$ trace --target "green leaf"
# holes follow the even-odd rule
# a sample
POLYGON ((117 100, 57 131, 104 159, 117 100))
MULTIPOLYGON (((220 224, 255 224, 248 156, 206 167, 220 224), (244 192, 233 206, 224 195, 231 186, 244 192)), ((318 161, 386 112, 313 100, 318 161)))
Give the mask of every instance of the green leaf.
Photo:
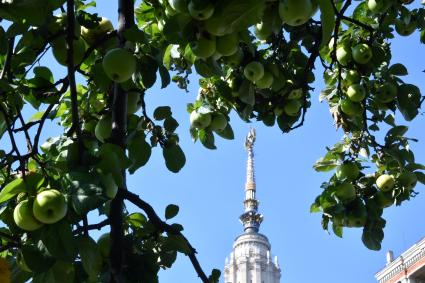
POLYGON ((133 213, 129 215, 128 215, 126 219, 127 223, 134 228, 141 228, 147 221, 147 220, 146 216, 140 213, 133 213))
POLYGON ((316 162, 313 166, 314 169, 318 172, 327 172, 332 170, 338 165, 337 160, 327 160, 322 157, 318 160, 316 162))
POLYGON ((26 186, 24 180, 19 178, 20 179, 16 179, 9 183, 4 187, 0 193, 0 203, 4 202, 12 198, 16 195, 22 192, 26 192, 26 186))
POLYGON ((26 246, 28 245, 21 247, 21 250, 24 260, 27 265, 33 272, 37 273, 41 273, 50 269, 50 267, 54 264, 55 260, 41 251, 41 250, 34 246, 26 246))
POLYGON ((12 1, 0 1, 0 17, 13 22, 21 22, 23 18, 28 24, 38 26, 42 25, 51 13, 52 13, 50 5, 49 0, 16 0, 12 1), (38 7, 41 9, 34 9, 34 7, 38 7))
POLYGON ((170 70, 171 64, 171 50, 172 50, 174 45, 173 44, 169 44, 165 50, 163 58, 163 64, 164 64, 166 69, 169 70, 170 70))
POLYGON ((154 119, 157 120, 163 120, 171 116, 172 114, 171 108, 168 106, 161 106, 156 108, 153 114, 154 119))
POLYGON ((103 189, 99 183, 99 176, 95 174, 82 172, 71 172, 65 176, 65 177, 69 187, 70 195, 72 206, 77 214, 81 216, 96 208, 108 199, 104 196, 103 189))
POLYGON ((422 172, 414 172, 414 173, 416 176, 419 182, 425 185, 425 174, 422 172))
POLYGON ((148 161, 151 155, 151 146, 147 143, 145 139, 145 134, 139 130, 136 135, 132 136, 128 143, 128 148, 129 158, 131 162, 129 169, 130 174, 132 174, 139 168, 145 165, 148 161))
POLYGON ((34 67, 33 71, 36 77, 39 77, 45 79, 45 80, 51 82, 49 83, 54 83, 54 78, 52 73, 50 69, 46 67, 42 66, 37 66, 35 67, 34 67))
POLYGON ((122 171, 131 165, 131 161, 126 157, 124 149, 114 144, 106 143, 100 147, 99 156, 101 160, 97 165, 98 167, 104 174, 111 173, 116 183, 119 187, 123 187, 123 180, 122 171), (111 166, 112 163, 115 166, 111 166))
POLYGON ((246 0, 242 1, 238 0, 219 0, 215 5, 216 8, 212 17, 207 20, 205 23, 208 31, 208 27, 217 26, 221 26, 226 27, 226 31, 231 32, 238 32, 244 30, 260 21, 264 10, 266 5, 264 0, 246 0))
POLYGON ((165 160, 166 166, 170 171, 176 173, 178 172, 184 167, 186 160, 184 153, 179 145, 171 145, 169 146, 165 146, 163 149, 163 156, 165 160))
POLYGON ((176 250, 187 255, 190 253, 190 249, 186 241, 183 236, 179 235, 168 235, 164 244, 164 249, 172 250, 176 250))
POLYGON ((208 78, 215 76, 222 76, 223 74, 221 69, 217 62, 212 58, 209 58, 205 60, 203 59, 196 59, 194 63, 195 69, 197 73, 203 77, 208 78))
POLYGON ((216 134, 225 139, 232 140, 234 139, 234 133, 232 128, 230 124, 231 123, 227 123, 227 124, 226 128, 221 131, 217 131, 216 134))
POLYGON ((61 259, 70 261, 74 259, 77 254, 74 239, 72 232, 71 225, 67 222, 63 220, 54 224, 46 226, 41 232, 42 233, 41 240, 46 249, 47 249, 48 253, 57 259, 61 259))
POLYGON ((75 270, 73 264, 69 262, 58 260, 51 269, 52 272, 54 276, 55 280, 54 282, 69 283, 74 283, 75 275, 75 270))
POLYGON ((322 38, 321 42, 320 49, 327 46, 331 38, 334 31, 335 23, 335 13, 333 7, 332 2, 328 0, 317 0, 321 12, 322 32, 322 38))
POLYGON ((406 132, 408 131, 408 127, 406 126, 395 126, 388 131, 385 137, 385 143, 387 144, 391 144, 393 141, 398 140, 403 137, 406 132))
POLYGON ((408 74, 407 68, 403 65, 403 64, 397 63, 393 65, 388 69, 389 73, 396 76, 404 76, 408 74))
POLYGON ((247 80, 244 80, 240 87, 238 91, 239 95, 240 96, 238 96, 241 101, 251 106, 254 106, 255 104, 255 96, 254 85, 247 80))
POLYGON ((167 117, 164 121, 164 129, 169 132, 174 132, 176 130, 179 125, 179 123, 172 117, 167 117))
POLYGON ((99 273, 100 273, 102 266, 102 257, 98 246, 94 240, 90 237, 85 236, 81 236, 78 240, 78 246, 79 252, 81 259, 82 264, 85 271, 89 276, 91 280, 96 280, 99 273))
POLYGON ((158 64, 156 60, 149 56, 144 56, 138 60, 138 65, 139 65, 138 69, 140 73, 141 79, 140 77, 140 81, 142 85, 145 89, 151 88, 155 83, 157 78, 156 73, 158 69, 158 64))
POLYGON ((404 84, 399 86, 398 90, 397 99, 397 105, 405 120, 410 121, 416 117, 418 113, 418 108, 420 107, 421 95, 419 88, 413 85, 408 84, 404 84))
POLYGON ((199 130, 198 135, 199 139, 204 146, 209 149, 216 149, 216 147, 214 143, 214 136, 212 132, 210 130, 202 129, 203 130, 199 130))
POLYGON ((159 72, 161 79, 161 87, 162 89, 167 87, 170 84, 171 80, 170 75, 166 67, 165 67, 161 65, 159 67, 159 72))
POLYGON ((383 229, 385 226, 385 220, 381 218, 371 221, 369 221, 363 229, 362 240, 364 244, 368 249, 375 250, 380 250, 381 248, 381 243, 384 237, 384 234, 383 229))
POLYGON ((165 218, 168 220, 174 217, 178 214, 179 210, 179 206, 172 204, 171 204, 167 206, 165 212, 165 218))

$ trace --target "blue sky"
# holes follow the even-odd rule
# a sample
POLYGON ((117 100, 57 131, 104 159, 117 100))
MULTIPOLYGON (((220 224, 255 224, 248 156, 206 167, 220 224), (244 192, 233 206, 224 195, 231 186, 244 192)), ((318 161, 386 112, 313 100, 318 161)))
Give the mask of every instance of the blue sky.
MULTIPOLYGON (((321 73, 316 72, 316 89, 312 95, 312 106, 308 112, 305 126, 289 134, 282 134, 278 127, 268 128, 257 122, 247 124, 240 121, 237 115, 232 115, 231 124, 235 132, 235 141, 216 139, 217 151, 206 150, 200 143, 192 143, 189 132, 189 115, 185 110, 186 104, 195 100, 198 87, 197 78, 192 76, 189 94, 173 86, 163 90, 156 88, 148 91, 147 98, 148 112, 152 113, 157 106, 172 105, 173 115, 180 123, 178 130, 181 145, 186 154, 187 163, 180 173, 174 174, 166 169, 160 148, 154 149, 150 162, 127 180, 129 189, 137 193, 145 200, 151 203, 161 216, 169 203, 180 205, 180 214, 173 220, 185 226, 184 233, 198 251, 198 258, 207 273, 213 268, 223 268, 225 258, 230 253, 233 241, 243 230, 238 218, 243 210, 243 204, 246 161, 247 156, 243 146, 244 138, 251 126, 257 129, 257 141, 255 145, 255 161, 257 185, 257 196, 260 201, 260 210, 265 219, 260 229, 270 240, 273 254, 278 256, 282 272, 281 282, 371 283, 375 281, 374 274, 385 265, 385 252, 390 248, 398 255, 425 235, 425 220, 422 216, 425 203, 422 184, 415 187, 420 194, 413 200, 400 207, 391 207, 384 212, 387 223, 382 251, 369 251, 361 242, 361 229, 345 229, 343 240, 323 231, 320 224, 321 214, 309 214, 309 205, 321 191, 320 184, 328 179, 328 174, 316 173, 312 168, 313 163, 325 153, 325 146, 331 146, 341 138, 342 133, 334 128, 327 104, 318 102, 318 95, 323 86, 321 73)), ((421 90, 425 89, 422 54, 423 50, 419 43, 419 34, 393 42, 393 63, 402 62, 409 68, 409 75, 405 81, 417 84, 421 90)), ((189 283, 199 282, 188 258, 180 255, 172 269, 160 272, 160 283, 182 282, 189 283)), ((424 119, 421 115, 410 126, 409 135, 420 139, 420 143, 411 144, 418 162, 425 163, 425 133, 423 129, 424 119)), ((108 17, 116 24, 116 1, 99 1, 97 10, 100 15, 108 17)), ((65 68, 57 66, 54 70, 56 80, 65 72, 65 68)), ((52 127, 43 134, 44 139, 58 132, 52 127)), ((45 61, 45 65, 55 64, 50 57, 45 61)), ((398 114, 398 124, 407 124, 398 114)), ((92 213, 90 219, 96 223, 96 214, 92 213)), ((92 237, 97 238, 100 233, 94 232, 92 237)), ((129 210, 135 211, 135 207, 129 206, 129 210)))

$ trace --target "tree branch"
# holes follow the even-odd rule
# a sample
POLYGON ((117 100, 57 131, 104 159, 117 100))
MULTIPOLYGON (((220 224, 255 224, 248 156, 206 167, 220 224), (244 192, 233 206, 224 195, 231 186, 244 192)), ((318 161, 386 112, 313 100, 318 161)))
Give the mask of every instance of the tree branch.
MULTIPOLYGON (((124 281, 123 270, 124 255, 122 249, 124 241, 123 216, 124 203, 122 195, 118 193, 116 197, 111 202, 110 212, 109 217, 111 230, 110 234, 111 242, 110 252, 111 268, 111 272, 110 283, 120 283, 124 281)), ((127 116, 127 93, 122 89, 118 83, 114 83, 114 91, 112 113, 112 132, 111 139, 113 143, 124 149, 126 142, 127 116)), ((123 47, 125 43, 124 33, 126 29, 131 28, 134 24, 134 0, 118 0, 118 35, 120 42, 120 46, 123 47)), ((126 172, 124 168, 121 172, 123 179, 123 184, 119 187, 118 192, 127 190, 126 185, 126 172)))
POLYGON ((181 232, 177 230, 172 226, 164 222, 160 218, 156 213, 152 206, 151 206, 140 198, 135 194, 128 191, 119 191, 118 194, 120 194, 126 199, 144 211, 147 215, 149 219, 161 232, 165 232, 169 234, 181 236, 184 240, 189 248, 190 252, 187 254, 196 272, 200 278, 204 283, 210 283, 209 279, 203 270, 196 256, 196 251, 187 239, 181 232))

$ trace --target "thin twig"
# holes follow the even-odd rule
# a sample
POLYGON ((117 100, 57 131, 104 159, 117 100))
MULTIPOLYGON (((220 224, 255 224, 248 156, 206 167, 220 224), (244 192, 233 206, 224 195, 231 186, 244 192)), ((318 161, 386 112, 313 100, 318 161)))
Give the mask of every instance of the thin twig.
POLYGON ((209 279, 203 270, 196 256, 196 251, 187 239, 181 232, 177 230, 172 226, 166 223, 160 219, 151 205, 144 201, 137 195, 128 191, 120 191, 117 193, 123 195, 124 199, 126 199, 144 211, 147 215, 149 219, 161 232, 165 232, 173 235, 177 235, 183 238, 190 251, 187 255, 189 258, 196 272, 200 278, 204 283, 210 283, 209 279))

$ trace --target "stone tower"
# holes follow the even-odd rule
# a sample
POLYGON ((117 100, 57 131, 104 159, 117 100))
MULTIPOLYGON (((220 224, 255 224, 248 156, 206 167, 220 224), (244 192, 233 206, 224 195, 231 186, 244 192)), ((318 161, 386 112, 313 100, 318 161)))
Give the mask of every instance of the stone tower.
POLYGON ((233 248, 229 258, 226 258, 224 272, 224 283, 280 283, 280 269, 277 258, 272 259, 271 250, 271 246, 266 236, 258 232, 263 219, 262 215, 258 213, 258 207, 259 203, 255 196, 256 192, 256 187, 254 169, 254 156, 253 147, 256 137, 255 130, 251 129, 246 139, 245 146, 248 153, 247 168, 247 177, 245 187, 244 213, 240 216, 240 220, 244 227, 244 232, 236 238, 233 244, 233 248))

